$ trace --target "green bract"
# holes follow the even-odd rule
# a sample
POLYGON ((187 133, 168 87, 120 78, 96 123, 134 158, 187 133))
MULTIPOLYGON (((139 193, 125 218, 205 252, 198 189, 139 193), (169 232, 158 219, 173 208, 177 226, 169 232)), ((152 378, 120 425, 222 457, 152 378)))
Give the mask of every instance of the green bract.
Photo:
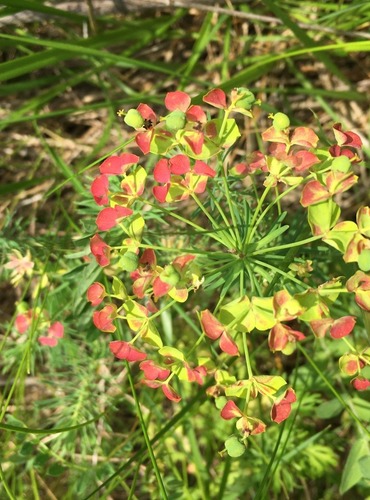
POLYGON ((342 155, 333 159, 331 167, 333 171, 347 172, 350 170, 351 166, 351 162, 349 158, 346 156, 342 155))
POLYGON ((133 271, 137 268, 138 264, 138 259, 139 261, 138 255, 133 252, 129 251, 128 251, 120 258, 119 263, 120 267, 124 270, 128 272, 132 272, 133 271))
POLYGON ((183 128, 184 128, 186 121, 186 117, 184 112, 177 110, 176 110, 167 115, 166 120, 165 119, 167 129, 175 132, 183 128))

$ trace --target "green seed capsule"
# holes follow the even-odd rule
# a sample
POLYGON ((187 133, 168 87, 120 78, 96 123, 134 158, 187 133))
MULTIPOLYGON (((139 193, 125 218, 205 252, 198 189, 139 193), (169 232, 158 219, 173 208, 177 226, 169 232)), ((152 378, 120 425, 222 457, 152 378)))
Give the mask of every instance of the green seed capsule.
POLYGON ((277 130, 284 130, 290 126, 290 122, 289 118, 286 114, 279 112, 274 115, 273 122, 273 127, 277 130))
POLYGON ((172 112, 166 117, 166 128, 171 131, 175 132, 184 128, 186 122, 186 118, 185 113, 179 110, 176 110, 172 112))
POLYGON ((142 127, 144 123, 144 120, 140 113, 135 109, 130 109, 127 113, 124 118, 124 122, 129 126, 135 129, 138 129, 142 127))
POLYGON ((256 103, 256 99, 254 94, 248 89, 243 87, 241 87, 237 89, 238 95, 240 95, 240 100, 239 98, 236 102, 236 107, 248 110, 256 103))
POLYGON ((345 173, 349 171, 351 167, 351 163, 350 159, 346 156, 342 155, 333 159, 331 167, 333 171, 338 171, 343 172, 345 173))
POLYGON ((162 271, 160 275, 160 279, 164 282, 172 286, 176 286, 180 279, 180 275, 179 274, 176 270, 172 264, 165 266, 164 270, 162 271))
POLYGON ((134 252, 128 251, 120 258, 119 262, 119 266, 124 270, 128 272, 131 272, 137 269, 138 265, 138 257, 134 252))

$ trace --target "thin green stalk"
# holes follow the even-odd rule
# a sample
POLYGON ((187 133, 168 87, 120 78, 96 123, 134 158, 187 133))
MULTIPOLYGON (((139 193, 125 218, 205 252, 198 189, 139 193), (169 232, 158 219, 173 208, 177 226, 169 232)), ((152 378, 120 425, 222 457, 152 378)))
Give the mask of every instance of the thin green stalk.
POLYGON ((246 244, 246 246, 249 245, 253 235, 257 228, 256 222, 258 218, 259 213, 262 208, 264 201, 268 194, 271 188, 270 186, 267 186, 258 201, 258 203, 253 215, 251 222, 248 229, 247 236, 245 240, 246 244))
POLYGON ((266 253, 268 253, 281 250, 289 249, 291 248, 300 246, 322 239, 322 235, 317 235, 319 236, 313 236, 299 241, 293 242, 283 245, 279 245, 274 247, 270 247, 252 252, 248 255, 251 257, 258 255, 256 256, 266 253))
POLYGON ((234 229, 230 224, 228 219, 224 211, 221 206, 216 199, 210 189, 208 192, 212 200, 225 223, 226 227, 228 228, 231 235, 234 239, 235 243, 237 241, 237 237, 236 235, 237 231, 234 223, 235 231, 234 230, 234 229))
POLYGON ((243 344, 245 360, 246 362, 247 374, 249 379, 253 377, 253 372, 250 360, 248 345, 247 340, 247 336, 245 332, 243 332, 242 335, 243 344))
MULTIPOLYGON (((165 425, 161 429, 149 442, 152 446, 168 433, 172 429, 176 427, 189 412, 196 403, 200 401, 203 403, 206 399, 205 394, 205 389, 212 385, 213 381, 210 380, 200 388, 195 396, 165 425)), ((147 446, 141 448, 133 455, 114 473, 110 476, 87 496, 82 500, 87 500, 91 498, 115 478, 123 471, 129 467, 148 452, 147 446)))
MULTIPOLYGON (((193 192, 192 197, 197 204, 198 206, 211 223, 214 229, 220 231, 220 230, 224 231, 218 224, 212 216, 204 206, 198 197, 193 192)), ((235 243, 231 240, 227 234, 221 234, 221 240, 220 242, 225 246, 231 249, 235 247, 235 243)))
POLYGON ((226 170, 222 169, 222 177, 224 185, 225 193, 230 213, 233 223, 235 230, 236 240, 238 243, 240 250, 242 247, 242 242, 240 234, 238 228, 238 226, 234 210, 234 206, 231 199, 230 194, 229 188, 226 176, 225 171, 226 170))
POLYGON ((34 496, 34 500, 40 500, 37 483, 35 475, 35 471, 33 467, 31 467, 30 470, 30 476, 32 488, 33 496, 34 496))
POLYGON ((316 364, 310 356, 309 356, 307 352, 300 343, 297 343, 297 347, 303 354, 309 363, 324 382, 329 389, 355 421, 362 433, 367 434, 370 438, 370 430, 366 428, 359 418, 346 403, 343 398, 333 386, 325 375, 316 364))
MULTIPOLYGON (((280 200, 294 190, 297 189, 297 185, 294 185, 285 190, 272 200, 262 212, 255 222, 252 221, 250 227, 252 227, 250 232, 247 236, 247 245, 251 241, 255 232, 260 224, 267 214, 277 203, 280 208, 280 200), (254 227, 251 226, 253 222, 254 227)), ((278 207, 278 212, 280 216, 280 210, 278 207)), ((257 208, 255 214, 259 215, 258 214, 257 208)), ((309 176, 305 179, 309 178, 309 176)))
POLYGON ((190 421, 185 427, 187 437, 188 437, 190 445, 192 449, 192 456, 196 470, 196 476, 200 491, 200 494, 203 500, 209 500, 209 483, 205 478, 207 471, 204 464, 203 458, 200 452, 199 448, 198 441, 195 435, 193 424, 190 421))
POLYGON ((271 270, 276 274, 276 273, 281 275, 285 278, 290 280, 290 281, 294 282, 304 288, 311 288, 307 284, 299 280, 293 276, 287 273, 279 268, 262 261, 255 259, 252 261, 256 264, 271 270))
POLYGON ((5 477, 0 463, 0 485, 1 483, 3 487, 8 496, 9 499, 13 500, 17 500, 16 497, 14 497, 5 479, 5 477))
POLYGON ((157 463, 153 450, 151 441, 150 441, 146 426, 137 395, 134 384, 129 363, 125 361, 129 383, 134 398, 137 414, 139 419, 143 434, 144 439, 149 456, 153 466, 154 472, 156 476, 160 492, 163 499, 168 500, 168 496, 157 463))
MULTIPOLYGON (((196 224, 190 220, 183 217, 179 215, 175 212, 167 209, 157 204, 151 202, 145 199, 138 198, 138 199, 151 206, 155 207, 161 211, 174 218, 184 223, 185 224, 190 226, 197 230, 200 234, 204 233, 204 228, 196 224)), ((218 237, 214 233, 210 232, 209 237, 219 242, 220 243, 224 244, 223 240, 218 237)), ((219 229, 222 230, 224 229, 219 229)))

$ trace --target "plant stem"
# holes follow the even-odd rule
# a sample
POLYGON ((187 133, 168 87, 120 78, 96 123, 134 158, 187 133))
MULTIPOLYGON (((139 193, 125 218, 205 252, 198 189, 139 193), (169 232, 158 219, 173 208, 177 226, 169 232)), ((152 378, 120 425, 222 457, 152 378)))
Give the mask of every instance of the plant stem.
POLYGON ((147 450, 153 466, 154 472, 156 476, 160 492, 163 499, 168 500, 168 496, 159 470, 153 450, 151 442, 148 435, 146 426, 141 409, 134 385, 130 367, 129 363, 126 360, 126 366, 128 377, 129 382, 134 399, 137 413, 139 419, 143 434, 147 450))
POLYGON ((198 206, 211 223, 214 229, 223 231, 220 235, 220 240, 218 237, 218 241, 222 243, 226 247, 231 249, 235 247, 235 246, 234 242, 230 239, 229 235, 224 233, 225 232, 220 227, 217 222, 208 211, 204 206, 200 200, 195 193, 194 194, 193 192, 192 197, 197 204, 198 206))
POLYGON ((251 253, 250 256, 259 255, 266 253, 269 253, 275 251, 287 249, 300 246, 322 239, 322 235, 317 235, 319 236, 313 236, 309 238, 295 242, 289 243, 284 245, 280 245, 273 247, 269 247, 261 250, 257 250, 251 253))

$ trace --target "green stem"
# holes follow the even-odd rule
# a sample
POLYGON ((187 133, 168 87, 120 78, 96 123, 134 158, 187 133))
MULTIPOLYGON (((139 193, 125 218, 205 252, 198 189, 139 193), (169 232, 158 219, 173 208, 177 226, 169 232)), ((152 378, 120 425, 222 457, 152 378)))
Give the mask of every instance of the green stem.
POLYGON ((208 192, 213 202, 218 210, 228 229, 231 235, 235 242, 235 244, 237 240, 236 231, 234 231, 232 226, 231 226, 227 217, 221 206, 216 199, 212 192, 209 190, 208 192))
POLYGON ((222 145, 223 141, 223 135, 226 127, 227 121, 228 118, 231 111, 230 109, 226 109, 224 112, 223 121, 220 128, 219 135, 220 142, 222 145))
POLYGON ((249 352, 246 334, 244 331, 242 335, 243 343, 244 353, 246 364, 247 371, 248 377, 249 379, 253 377, 253 373, 250 360, 249 352))
POLYGON ((347 338, 343 337, 342 338, 342 342, 343 340, 352 352, 356 352, 357 354, 357 350, 354 347, 348 340, 347 338))
POLYGON ((235 230, 236 239, 239 245, 240 250, 242 246, 242 242, 240 234, 238 230, 238 226, 234 210, 234 208, 230 195, 229 187, 227 181, 225 171, 226 170, 222 169, 222 177, 224 185, 226 197, 229 208, 230 213, 235 230))
POLYGON ((223 234, 220 234, 220 238, 217 238, 218 241, 228 248, 234 248, 235 246, 234 242, 230 239, 228 234, 225 234, 223 229, 219 226, 217 222, 208 211, 204 206, 200 200, 196 195, 195 193, 192 193, 192 197, 193 199, 197 204, 200 209, 208 219, 211 223, 214 229, 218 231, 223 231, 223 234))
POLYGON ((300 343, 296 343, 297 347, 303 354, 309 363, 320 377, 325 383, 329 389, 342 405, 351 416, 355 420, 361 431, 368 435, 370 438, 370 432, 364 425, 359 418, 346 403, 341 395, 337 391, 330 382, 325 375, 316 364, 313 360, 308 354, 307 352, 300 343))
POLYGON ((245 246, 249 245, 250 242, 258 226, 256 223, 258 216, 259 213, 262 207, 263 203, 269 192, 271 188, 270 186, 267 186, 259 199, 258 203, 253 215, 252 220, 248 229, 247 235, 245 239, 245 246))
POLYGON ((310 288, 310 286, 294 277, 290 275, 281 269, 267 263, 256 259, 252 259, 254 263, 271 270, 276 274, 280 274, 281 275, 287 279, 294 282, 304 288, 310 288))
POLYGON ((139 419, 143 434, 147 450, 153 466, 154 472, 156 476, 158 484, 162 499, 168 500, 168 496, 160 473, 149 437, 146 426, 141 409, 134 385, 130 367, 129 363, 126 360, 126 366, 128 377, 129 382, 134 399, 137 413, 139 419))
POLYGON ((266 253, 287 249, 300 246, 322 239, 322 235, 317 235, 319 236, 313 236, 297 242, 294 242, 283 245, 279 245, 274 247, 270 247, 252 252, 252 253, 248 255, 251 257, 256 255, 260 255, 266 253))
MULTIPOLYGON (((293 185, 295 186, 291 186, 287 189, 278 195, 273 201, 269 203, 265 209, 262 212, 260 216, 256 221, 253 228, 252 229, 250 234, 248 234, 248 238, 247 242, 249 243, 251 241, 254 234, 261 222, 269 211, 270 209, 274 207, 276 203, 280 204, 279 203, 282 198, 297 188, 297 185, 293 185)), ((256 211, 256 212, 258 216, 258 211, 256 211)))
POLYGON ((0 482, 2 485, 10 500, 16 500, 16 497, 14 497, 5 479, 1 465, 0 466, 0 482))
POLYGON ((163 312, 164 311, 171 308, 176 302, 177 301, 173 299, 173 300, 166 305, 151 316, 150 317, 149 319, 152 320, 161 315, 163 312))

